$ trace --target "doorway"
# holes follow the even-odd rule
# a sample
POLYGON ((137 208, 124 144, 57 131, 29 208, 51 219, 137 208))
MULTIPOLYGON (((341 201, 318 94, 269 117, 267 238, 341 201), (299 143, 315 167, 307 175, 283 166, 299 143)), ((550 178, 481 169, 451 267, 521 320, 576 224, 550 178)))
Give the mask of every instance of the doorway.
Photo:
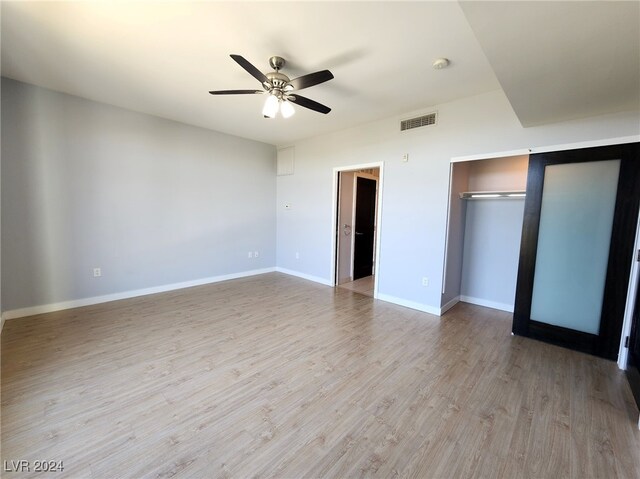
POLYGON ((381 177, 381 166, 364 165, 354 168, 334 170, 336 187, 334 196, 335 226, 334 235, 335 245, 333 259, 333 275, 334 285, 342 289, 346 289, 370 296, 375 298, 377 290, 377 265, 379 238, 379 229, 381 177))

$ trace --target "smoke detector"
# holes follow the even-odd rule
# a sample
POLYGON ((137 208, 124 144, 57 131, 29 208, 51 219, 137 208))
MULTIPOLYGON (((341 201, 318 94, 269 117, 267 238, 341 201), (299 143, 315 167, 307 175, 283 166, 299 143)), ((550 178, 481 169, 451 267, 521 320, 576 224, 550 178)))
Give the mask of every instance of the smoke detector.
POLYGON ((450 61, 446 58, 442 57, 435 60, 432 64, 432 65, 434 69, 442 69, 447 67, 450 63, 450 61))

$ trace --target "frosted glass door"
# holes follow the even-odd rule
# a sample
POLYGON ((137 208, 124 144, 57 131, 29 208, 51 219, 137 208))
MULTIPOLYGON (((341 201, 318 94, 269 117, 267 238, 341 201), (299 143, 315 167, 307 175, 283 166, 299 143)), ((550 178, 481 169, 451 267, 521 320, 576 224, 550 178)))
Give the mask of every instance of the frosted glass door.
POLYGON ((516 335, 537 339, 614 360, 619 354, 631 266, 635 256, 634 246, 640 201, 640 142, 569 150, 530 154, 512 331, 516 335))
POLYGON ((620 169, 620 160, 614 160, 548 165, 545 170, 530 318, 539 322, 592 334, 599 335, 603 299, 620 169))

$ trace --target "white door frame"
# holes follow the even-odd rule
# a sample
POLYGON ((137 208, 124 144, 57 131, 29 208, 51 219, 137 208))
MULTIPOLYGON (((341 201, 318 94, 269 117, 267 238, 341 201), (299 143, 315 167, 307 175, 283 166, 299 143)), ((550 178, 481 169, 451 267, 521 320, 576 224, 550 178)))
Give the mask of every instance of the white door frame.
POLYGON ((627 295, 618 358, 617 364, 620 369, 626 370, 628 355, 628 348, 625 344, 625 340, 631 333, 631 326, 635 305, 635 301, 637 290, 639 286, 640 270, 640 264, 637 260, 637 253, 640 249, 640 211, 637 222, 636 234, 631 262, 631 268, 627 295))
POLYGON ((380 240, 381 230, 382 202, 384 179, 384 162, 372 162, 374 163, 359 164, 333 168, 332 207, 331 238, 332 249, 330 286, 336 287, 336 270, 337 242, 336 238, 337 228, 338 188, 338 176, 340 172, 349 171, 356 171, 366 169, 378 168, 379 172, 377 198, 376 202, 377 206, 376 217, 375 248, 374 265, 375 263, 374 288, 374 298, 378 298, 378 288, 381 268, 380 267, 380 240))

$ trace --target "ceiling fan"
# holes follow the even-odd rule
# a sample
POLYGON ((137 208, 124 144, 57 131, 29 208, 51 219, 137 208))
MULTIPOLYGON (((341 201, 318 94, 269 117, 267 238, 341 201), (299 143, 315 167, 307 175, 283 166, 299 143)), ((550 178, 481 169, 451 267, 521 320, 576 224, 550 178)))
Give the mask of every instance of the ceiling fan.
POLYGON ((231 90, 209 91, 213 95, 246 94, 268 94, 262 113, 265 118, 274 118, 279 110, 284 118, 288 118, 295 113, 292 103, 324 114, 330 113, 331 108, 293 92, 325 82, 334 78, 333 74, 328 69, 301 76, 291 80, 279 70, 287 63, 282 57, 274 56, 269 59, 269 64, 275 71, 264 74, 242 56, 233 54, 230 57, 262 84, 263 90, 231 90))

